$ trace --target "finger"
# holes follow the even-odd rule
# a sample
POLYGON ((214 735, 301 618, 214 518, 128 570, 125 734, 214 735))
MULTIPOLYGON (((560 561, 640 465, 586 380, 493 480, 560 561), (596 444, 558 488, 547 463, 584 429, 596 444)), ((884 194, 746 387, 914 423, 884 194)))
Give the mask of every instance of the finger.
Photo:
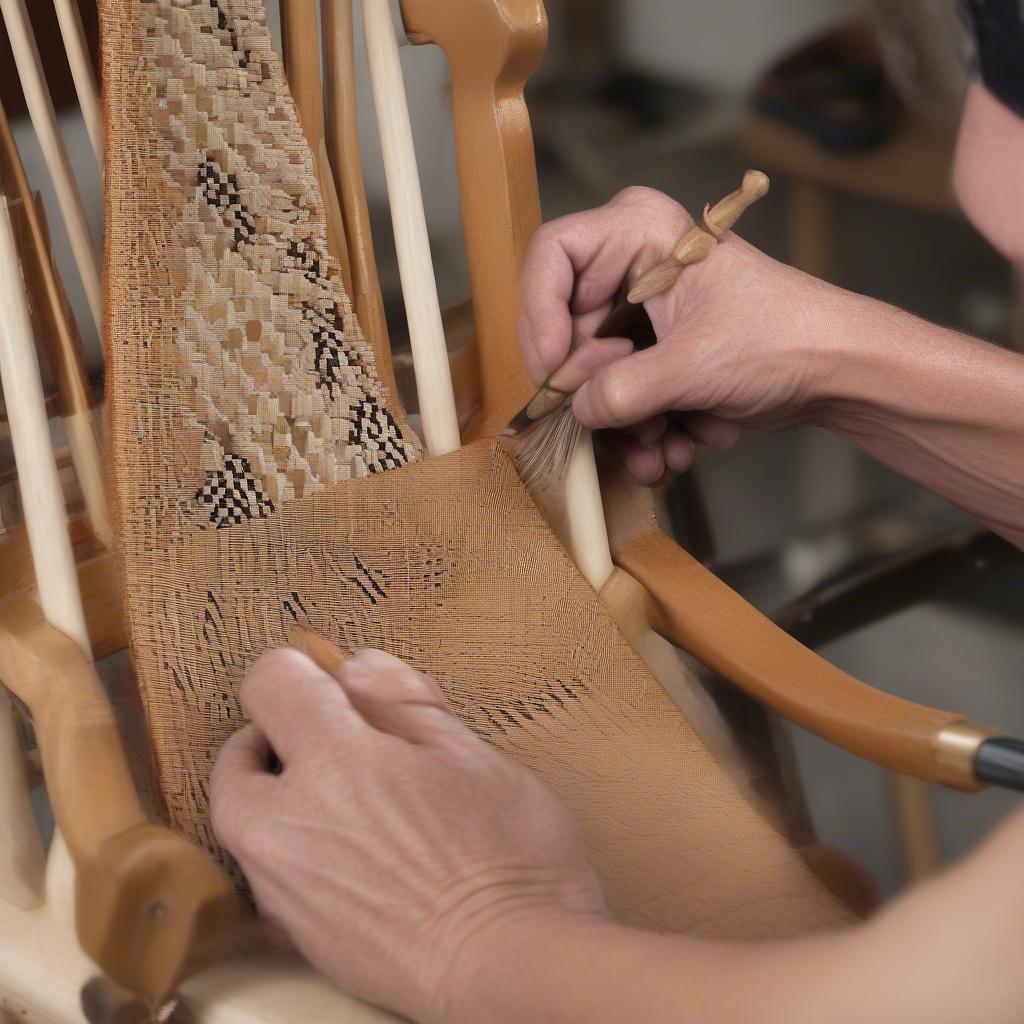
POLYGON ((606 436, 606 444, 610 449, 622 462, 625 468, 638 483, 644 486, 651 486, 661 479, 665 471, 665 463, 661 443, 651 446, 645 446, 621 433, 612 433, 606 436))
POLYGON ((468 732, 449 711, 443 693, 434 681, 399 659, 382 651, 370 649, 359 652, 336 671, 335 676, 353 704, 372 727, 412 743, 423 744, 456 737, 468 732))
POLYGON ((723 453, 730 451, 738 442, 742 434, 742 427, 733 421, 706 412, 691 412, 680 414, 679 418, 692 438, 716 452, 723 453))
POLYGON ((285 766, 308 750, 332 749, 343 743, 356 742, 365 725, 345 693, 331 676, 321 669, 305 653, 289 648, 282 648, 264 655, 249 672, 242 684, 240 698, 243 709, 266 736, 275 752, 285 766))
POLYGON ((611 301, 635 265, 656 262, 672 247, 691 219, 679 205, 654 190, 630 189, 601 209, 575 214, 547 224, 535 233, 528 250, 521 282, 523 316, 520 325, 520 340, 527 369, 538 384, 563 363, 569 352, 572 338, 572 315, 591 313, 611 301))
POLYGON ((618 360, 600 370, 576 391, 573 402, 574 413, 581 425, 590 429, 622 428, 634 425, 672 409, 677 399, 676 356, 668 346, 656 345, 651 348, 618 360))
POLYGON ((688 470, 692 464, 695 452, 694 442, 688 435, 677 430, 670 430, 663 439, 662 446, 665 463, 668 471, 674 474, 679 474, 688 470))
POLYGON ((623 429, 623 433, 632 438, 640 445, 644 447, 651 447, 659 445, 668 428, 668 416, 660 415, 623 429))
POLYGON ((270 744, 263 732, 251 722, 235 733, 224 743, 218 756, 211 777, 211 787, 228 786, 255 776, 273 777, 269 769, 271 750, 270 744))
POLYGON ((210 782, 210 803, 211 821, 218 838, 227 846, 232 846, 244 823, 252 812, 253 804, 259 804, 272 789, 277 780, 267 769, 271 750, 267 738, 255 725, 249 724, 234 734, 224 744, 215 763, 210 782))
POLYGON ((626 339, 618 338, 598 339, 591 337, 580 341, 558 370, 552 375, 551 382, 552 386, 566 392, 572 392, 601 369, 631 354, 633 350, 632 342, 626 339))

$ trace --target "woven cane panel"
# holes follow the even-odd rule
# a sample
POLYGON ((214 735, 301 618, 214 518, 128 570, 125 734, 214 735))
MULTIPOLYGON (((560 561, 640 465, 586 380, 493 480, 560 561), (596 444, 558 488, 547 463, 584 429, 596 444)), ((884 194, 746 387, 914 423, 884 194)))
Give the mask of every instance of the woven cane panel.
POLYGON ((208 821, 208 779, 218 748, 242 722, 236 691, 248 667, 297 621, 310 623, 347 651, 375 645, 437 677, 458 716, 474 731, 541 775, 575 811, 613 906, 628 920, 654 927, 725 936, 785 935, 839 923, 847 916, 792 850, 745 800, 615 627, 543 520, 504 453, 489 442, 424 463, 396 405, 382 388, 326 247, 322 209, 312 165, 263 22, 261 6, 253 0, 102 0, 108 140, 107 177, 108 396, 128 623, 167 816, 173 825, 220 857, 208 821))

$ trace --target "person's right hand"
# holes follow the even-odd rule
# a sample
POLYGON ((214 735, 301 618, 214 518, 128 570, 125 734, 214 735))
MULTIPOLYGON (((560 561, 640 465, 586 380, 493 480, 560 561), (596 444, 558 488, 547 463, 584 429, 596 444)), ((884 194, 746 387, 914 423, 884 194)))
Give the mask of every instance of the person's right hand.
POLYGON ((609 310, 624 279, 634 280, 666 255, 693 221, 680 205, 655 190, 637 187, 625 190, 604 207, 558 219, 542 227, 532 241, 525 264, 522 287, 524 309, 519 335, 528 369, 537 383, 561 366, 555 385, 575 393, 575 417, 587 428, 614 430, 609 439, 621 452, 628 468, 641 483, 655 483, 664 473, 685 471, 693 456, 693 440, 723 451, 733 446, 743 426, 772 430, 802 423, 825 396, 835 362, 836 332, 866 301, 777 262, 730 232, 703 262, 685 268, 671 289, 646 303, 659 340, 656 346, 635 354, 624 339, 595 340, 592 335, 609 310), (670 424, 665 412, 675 411, 670 424))

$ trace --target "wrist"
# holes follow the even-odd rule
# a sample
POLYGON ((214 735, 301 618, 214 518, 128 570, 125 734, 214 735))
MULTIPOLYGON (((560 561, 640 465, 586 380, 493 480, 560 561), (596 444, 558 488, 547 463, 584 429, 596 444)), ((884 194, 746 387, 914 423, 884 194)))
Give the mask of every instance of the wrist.
POLYGON ((839 289, 830 289, 832 293, 816 313, 814 328, 820 337, 817 369, 809 395, 804 423, 840 433, 884 432, 895 422, 934 417, 950 384, 949 349, 972 340, 922 320, 909 313, 879 301, 839 289))
POLYGON ((566 966, 603 944, 604 936, 619 929, 608 918, 592 914, 551 911, 539 911, 531 914, 509 915, 489 929, 480 931, 462 943, 447 972, 444 989, 436 1001, 436 1010, 429 1018, 432 1024, 530 1024, 543 1019, 563 1019, 558 1012, 565 1003, 566 966))

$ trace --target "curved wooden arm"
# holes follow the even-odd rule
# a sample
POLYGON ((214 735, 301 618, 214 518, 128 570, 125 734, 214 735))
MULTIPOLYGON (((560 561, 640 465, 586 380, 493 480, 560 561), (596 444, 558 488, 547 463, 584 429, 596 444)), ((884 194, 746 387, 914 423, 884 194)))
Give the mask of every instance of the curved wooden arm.
POLYGON ((209 858, 167 829, 149 824, 137 796, 112 711, 93 669, 76 643, 50 625, 35 602, 19 595, 0 604, 0 680, 29 706, 42 754, 43 769, 54 814, 76 867, 76 922, 80 945, 115 981, 158 1006, 184 978, 225 955, 235 931, 239 910, 231 882, 209 858))
POLYGON ((969 724, 962 715, 928 708, 884 693, 839 670, 789 636, 662 533, 650 533, 628 544, 615 555, 616 564, 643 587, 649 621, 654 629, 731 682, 793 722, 849 751, 900 773, 966 790, 981 789, 973 773, 974 752, 994 732, 969 724))
POLYGON ((516 335, 520 309, 519 276, 529 239, 542 222, 532 134, 523 92, 526 81, 538 65, 547 44, 547 22, 542 0, 462 0, 458 3, 429 0, 402 0, 401 5, 406 32, 413 43, 435 42, 445 52, 452 74, 452 100, 464 232, 480 347, 483 391, 483 416, 477 434, 496 434, 528 399, 533 389, 521 358, 516 335))

